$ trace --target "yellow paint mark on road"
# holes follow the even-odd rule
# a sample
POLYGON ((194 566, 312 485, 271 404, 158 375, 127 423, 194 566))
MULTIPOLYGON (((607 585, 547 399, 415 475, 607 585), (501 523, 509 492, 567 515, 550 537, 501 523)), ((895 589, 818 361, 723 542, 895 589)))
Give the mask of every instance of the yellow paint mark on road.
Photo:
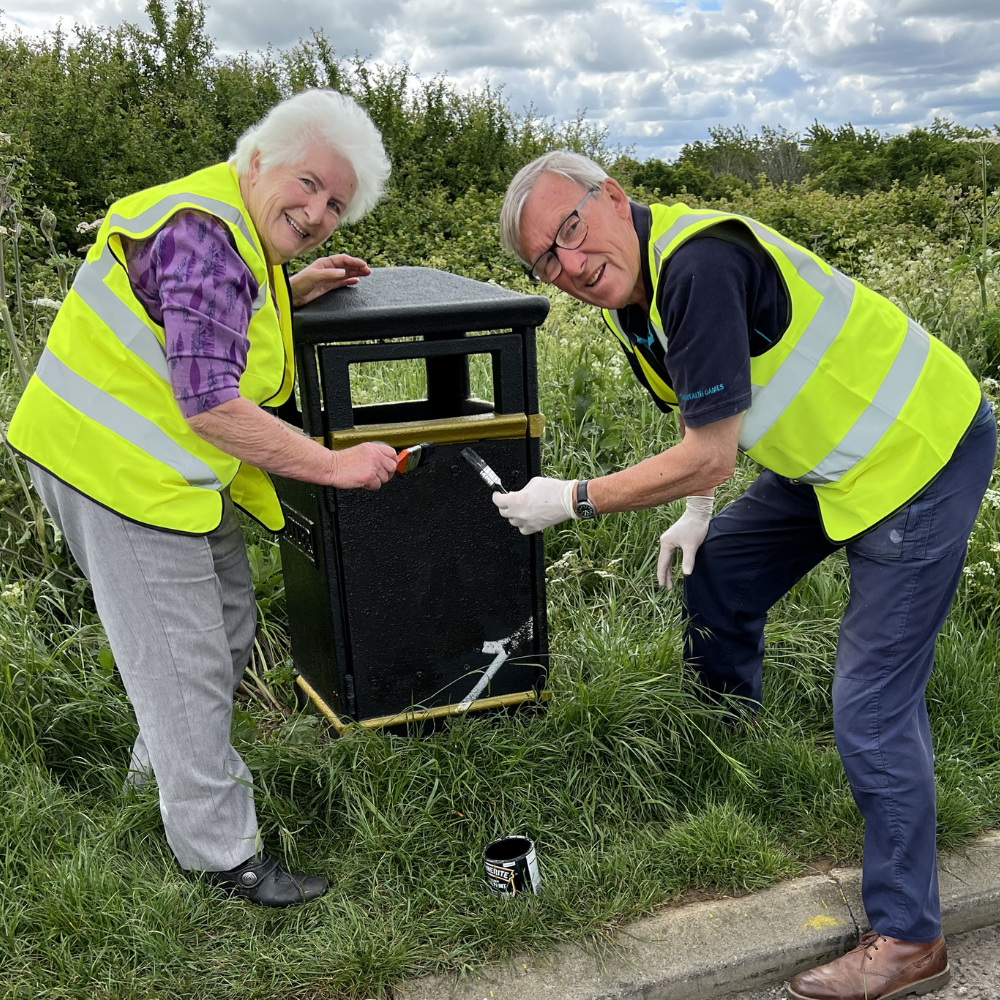
POLYGON ((829 928, 839 927, 844 925, 845 921, 828 916, 824 914, 819 914, 805 922, 803 926, 803 931, 808 929, 818 931, 829 928))

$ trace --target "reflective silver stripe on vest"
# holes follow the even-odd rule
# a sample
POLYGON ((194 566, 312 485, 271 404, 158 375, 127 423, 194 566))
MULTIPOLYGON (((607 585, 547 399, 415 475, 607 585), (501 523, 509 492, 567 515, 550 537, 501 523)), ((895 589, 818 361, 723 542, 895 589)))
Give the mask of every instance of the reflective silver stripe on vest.
POLYGON ((616 332, 623 345, 631 354, 635 352, 628 337, 621 325, 618 319, 616 310, 607 310, 611 325, 616 332))
POLYGON ((46 348, 43 352, 36 369, 36 375, 53 392, 71 406, 100 425, 133 444, 144 452, 175 471, 191 486, 213 490, 222 490, 222 485, 210 467, 186 451, 154 423, 80 376, 46 348))
POLYGON ((663 253, 672 241, 693 223, 706 218, 735 218, 749 227, 760 242, 777 248, 797 270, 799 276, 823 298, 817 311, 786 358, 764 386, 753 386, 752 404, 742 421, 739 444, 744 453, 753 448, 772 427, 818 367, 825 352, 833 344, 847 320, 853 301, 856 286, 850 278, 835 269, 829 275, 812 256, 773 233, 754 220, 726 213, 692 214, 680 216, 654 244, 654 255, 657 273, 663 253))
POLYGON ((789 354, 774 373, 769 381, 754 394, 751 408, 745 413, 740 433, 740 447, 746 452, 756 445, 772 427, 817 369, 827 349, 833 344, 847 320, 855 292, 855 283, 839 270, 828 276, 820 270, 823 279, 808 282, 824 298, 814 316, 789 354))
MULTIPOLYGON (((259 286, 258 293, 252 305, 251 315, 255 316, 264 305, 266 301, 268 282, 266 281, 259 286)), ((277 312, 277 303, 275 303, 275 308, 277 312)))
POLYGON ((85 262, 78 272, 73 284, 73 290, 107 325, 125 347, 143 361, 165 381, 169 382, 169 373, 164 349, 154 334, 103 281, 118 263, 110 249, 106 247, 101 256, 95 263, 85 262))
POLYGON ((917 324, 909 319, 907 331, 896 357, 872 400, 834 450, 810 472, 799 478, 799 482, 814 485, 823 485, 838 481, 872 451, 895 420, 909 397, 922 371, 930 349, 930 336, 917 324))
MULTIPOLYGON (((699 220, 715 218, 730 219, 741 222, 750 228, 754 234, 761 242, 777 248, 788 258, 803 279, 823 295, 823 284, 830 282, 830 277, 815 259, 794 245, 773 233, 755 220, 729 213, 713 213, 682 215, 654 244, 654 258, 656 271, 658 276, 662 256, 667 247, 680 233, 699 220)), ((833 269, 835 274, 841 273, 833 269)))
MULTIPOLYGON (((709 212, 704 212, 697 214, 682 215, 672 224, 668 230, 654 242, 654 282, 658 280, 662 255, 671 242, 682 232, 696 221, 715 218, 724 218, 729 219, 733 218, 733 213, 709 212)), ((751 221, 740 217, 736 217, 746 222, 751 221)))
MULTIPOLYGON (((124 346, 144 362, 165 381, 169 382, 169 373, 164 348, 154 334, 105 283, 105 279, 119 263, 109 247, 105 246, 101 256, 95 263, 85 262, 78 272, 72 288, 80 297, 108 326, 124 346)), ((267 301, 267 281, 259 286, 257 295, 252 305, 252 316, 256 315, 267 301)), ((238 211, 212 199, 201 199, 215 206, 228 207, 236 214, 238 223, 253 247, 253 242, 238 211)), ((134 221, 150 221, 143 218, 153 212, 153 222, 160 217, 158 213, 163 204, 177 199, 166 199, 134 221)), ((113 216, 112 221, 125 222, 121 216, 113 216)), ((184 200, 190 201, 192 196, 184 196, 184 200)))
POLYGON ((132 217, 115 214, 110 217, 109 224, 112 229, 123 228, 129 231, 144 231, 160 221, 174 209, 193 205, 201 208, 208 213, 236 226, 252 247, 256 248, 255 240, 242 214, 238 208, 223 201, 201 195, 186 193, 177 193, 166 197, 151 207, 132 217))

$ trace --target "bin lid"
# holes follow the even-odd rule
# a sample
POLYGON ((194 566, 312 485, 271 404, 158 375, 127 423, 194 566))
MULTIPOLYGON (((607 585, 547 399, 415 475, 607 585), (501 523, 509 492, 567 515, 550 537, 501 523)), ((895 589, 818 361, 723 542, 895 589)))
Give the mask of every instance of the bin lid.
POLYGON ((536 327, 543 322, 549 312, 549 301, 545 296, 523 294, 492 284, 427 267, 404 266, 376 268, 356 285, 331 291, 295 311, 294 330, 296 343, 325 343, 519 327, 536 327))

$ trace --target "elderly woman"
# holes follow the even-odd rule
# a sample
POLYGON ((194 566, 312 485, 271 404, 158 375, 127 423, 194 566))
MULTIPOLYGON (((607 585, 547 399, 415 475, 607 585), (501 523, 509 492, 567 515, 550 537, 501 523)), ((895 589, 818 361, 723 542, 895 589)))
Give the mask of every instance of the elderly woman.
POLYGON ((260 844, 250 772, 229 742, 233 695, 250 656, 255 634, 255 596, 234 504, 274 531, 284 523, 268 472, 333 487, 376 489, 394 473, 396 453, 388 446, 370 443, 335 453, 290 429, 261 408, 288 400, 294 380, 291 337, 291 308, 371 273, 363 260, 343 255, 321 258, 286 282, 285 263, 320 246, 341 222, 357 220, 375 204, 390 171, 379 132, 352 99, 332 91, 311 90, 285 100, 239 140, 233 160, 115 201, 52 327, 49 341, 10 425, 9 440, 31 464, 32 481, 86 576, 139 725, 131 767, 134 782, 155 774, 167 841, 182 867, 256 904, 284 906, 306 902, 327 891, 326 879, 285 872, 260 844))

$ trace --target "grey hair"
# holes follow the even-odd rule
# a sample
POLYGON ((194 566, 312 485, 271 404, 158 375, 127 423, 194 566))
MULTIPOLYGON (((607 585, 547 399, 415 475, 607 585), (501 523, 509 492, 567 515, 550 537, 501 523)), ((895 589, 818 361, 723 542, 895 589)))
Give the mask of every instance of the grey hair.
POLYGON ((542 174, 549 173, 564 177, 589 191, 598 189, 608 175, 596 162, 578 153, 565 149, 557 149, 544 154, 521 168, 515 176, 508 187, 500 214, 500 236, 502 245, 507 251, 516 255, 527 265, 532 264, 521 253, 521 217, 526 203, 536 183, 542 174))
POLYGON ((259 152, 261 170, 281 165, 298 165, 305 156, 310 144, 319 142, 348 160, 355 174, 356 190, 340 221, 343 225, 356 221, 370 211, 382 196, 391 168, 383 146, 381 135, 365 111, 351 98, 334 90, 308 89, 284 100, 272 108, 264 118, 245 132, 238 141, 232 160, 239 176, 248 174, 254 154, 259 152))

